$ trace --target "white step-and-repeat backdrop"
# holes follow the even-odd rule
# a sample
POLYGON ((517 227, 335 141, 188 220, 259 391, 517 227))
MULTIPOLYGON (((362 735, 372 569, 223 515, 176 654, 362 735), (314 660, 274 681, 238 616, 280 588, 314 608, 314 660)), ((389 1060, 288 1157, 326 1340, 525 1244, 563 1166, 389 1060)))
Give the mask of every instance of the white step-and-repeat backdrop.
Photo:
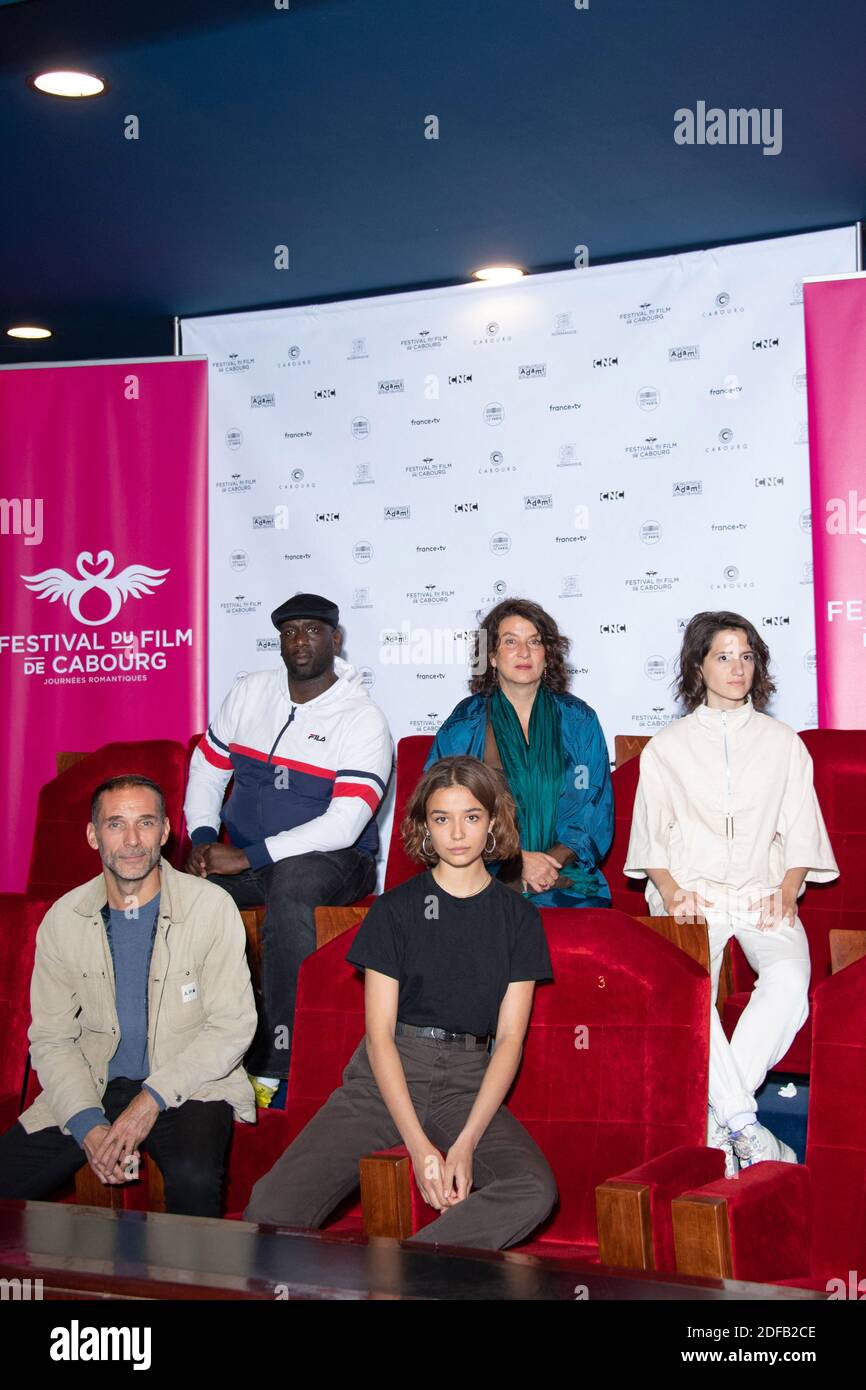
POLYGON ((396 736, 433 732, 467 691, 467 662, 479 616, 505 596, 528 596, 548 609, 571 640, 571 690, 596 708, 612 749, 615 733, 653 733, 676 713, 669 688, 684 623, 697 610, 726 608, 747 615, 767 638, 779 690, 772 712, 798 729, 817 723, 802 277, 855 269, 854 227, 675 256, 533 276, 507 288, 472 285, 306 307, 183 320, 183 352, 207 354, 210 365, 210 709, 216 707, 238 674, 280 661, 270 611, 297 590, 322 593, 339 604, 349 660, 362 669, 396 736))

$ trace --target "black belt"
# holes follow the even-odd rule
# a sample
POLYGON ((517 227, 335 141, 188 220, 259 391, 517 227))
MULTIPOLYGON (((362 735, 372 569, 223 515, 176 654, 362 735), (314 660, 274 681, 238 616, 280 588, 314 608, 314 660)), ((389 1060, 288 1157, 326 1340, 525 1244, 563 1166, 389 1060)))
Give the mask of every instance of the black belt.
POLYGON ((457 1033, 433 1027, 425 1027, 413 1025, 397 1021, 395 1027, 395 1035, 401 1035, 428 1038, 461 1046, 467 1049, 474 1047, 479 1048, 488 1046, 491 1035, 476 1035, 469 1033, 457 1033))

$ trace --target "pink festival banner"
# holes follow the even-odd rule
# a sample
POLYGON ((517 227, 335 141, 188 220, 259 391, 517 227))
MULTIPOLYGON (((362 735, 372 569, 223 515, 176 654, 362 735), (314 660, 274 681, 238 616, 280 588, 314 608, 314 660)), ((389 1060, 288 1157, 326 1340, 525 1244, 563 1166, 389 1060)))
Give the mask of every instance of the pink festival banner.
POLYGON ((90 751, 110 741, 165 738, 184 741, 204 726, 206 703, 207 449, 207 362, 200 359, 147 360, 0 369, 0 676, 5 694, 6 842, 0 866, 0 889, 21 890, 27 879, 38 789, 55 774, 57 751, 90 751))
POLYGON ((814 565, 819 726, 844 729, 866 729, 866 387, 866 275, 861 273, 804 282, 804 291, 814 565))

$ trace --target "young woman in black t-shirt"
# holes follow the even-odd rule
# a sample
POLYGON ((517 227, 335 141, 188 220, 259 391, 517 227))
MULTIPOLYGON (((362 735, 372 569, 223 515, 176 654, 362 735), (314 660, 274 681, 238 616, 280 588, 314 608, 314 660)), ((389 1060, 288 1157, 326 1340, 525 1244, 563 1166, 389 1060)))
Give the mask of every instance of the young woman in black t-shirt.
POLYGON ((472 757, 445 757, 428 770, 414 792, 401 828, 407 853, 429 868, 375 900, 346 957, 365 971, 366 1033, 343 1073, 343 1082, 254 1189, 244 1215, 247 1220, 314 1228, 358 1185, 358 1160, 366 1153, 403 1142, 409 1151, 417 1184, 425 1202, 441 1214, 413 1238, 417 1241, 500 1249, 524 1239, 549 1213, 557 1196, 554 1177, 539 1147, 503 1103, 519 1066, 536 981, 553 978, 539 909, 489 874, 483 860, 511 856, 518 847, 514 805, 501 774, 472 757))

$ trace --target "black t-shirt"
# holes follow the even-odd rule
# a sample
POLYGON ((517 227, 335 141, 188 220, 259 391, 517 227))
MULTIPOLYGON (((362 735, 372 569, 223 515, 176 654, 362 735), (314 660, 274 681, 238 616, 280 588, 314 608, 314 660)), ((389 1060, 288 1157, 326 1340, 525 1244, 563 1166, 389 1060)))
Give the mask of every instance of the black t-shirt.
POLYGON ((345 958, 355 966, 374 969, 399 981, 398 1021, 481 1035, 495 1033, 500 1005, 510 982, 552 979, 552 967, 538 907, 492 877, 481 893, 465 898, 454 897, 439 886, 429 870, 378 897, 369 910, 345 958))

